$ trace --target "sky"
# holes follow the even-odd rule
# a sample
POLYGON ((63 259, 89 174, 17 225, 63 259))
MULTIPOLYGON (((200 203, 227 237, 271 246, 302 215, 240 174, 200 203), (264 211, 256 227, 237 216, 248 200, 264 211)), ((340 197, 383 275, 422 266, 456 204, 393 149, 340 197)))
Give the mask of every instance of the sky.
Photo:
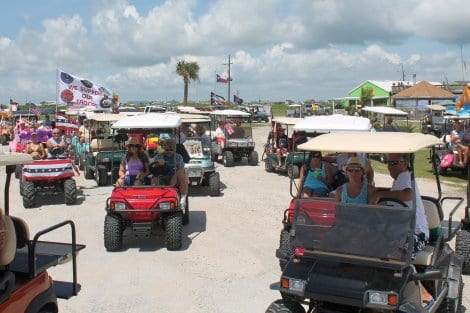
POLYGON ((216 74, 227 77, 229 55, 231 77, 230 92, 231 102, 235 93, 245 101, 326 100, 348 96, 348 92, 367 80, 412 80, 415 73, 417 81, 425 80, 435 82, 470 80, 470 32, 468 28, 470 9, 467 0, 395 0, 216 0, 212 1, 192 0, 42 0, 2 1, 0 15, 0 103, 8 103, 10 98, 19 103, 27 102, 56 101, 56 73, 58 69, 103 85, 119 94, 120 101, 183 101, 183 79, 175 73, 177 61, 195 62, 200 66, 199 81, 191 81, 189 88, 189 101, 209 100, 211 91, 228 98, 228 84, 216 83, 216 74))

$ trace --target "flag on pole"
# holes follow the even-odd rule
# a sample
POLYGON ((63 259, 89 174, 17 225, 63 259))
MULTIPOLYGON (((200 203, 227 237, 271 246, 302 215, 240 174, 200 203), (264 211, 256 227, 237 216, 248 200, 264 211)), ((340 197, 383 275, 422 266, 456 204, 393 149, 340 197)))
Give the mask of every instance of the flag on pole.
POLYGON ((40 107, 31 102, 29 105, 29 112, 32 113, 37 116, 40 116, 42 111, 40 107))
POLYGON ((66 116, 66 115, 60 113, 56 113, 56 120, 55 127, 61 130, 66 131, 78 131, 79 129, 79 125, 78 121, 75 120, 66 116))
POLYGON ((221 83, 228 83, 228 79, 226 78, 221 77, 219 74, 216 74, 216 82, 221 83))
POLYGON ((462 106, 469 104, 470 104, 470 86, 466 86, 463 91, 461 96, 459 100, 456 104, 456 111, 459 112, 462 106))
POLYGON ((239 105, 240 105, 242 104, 244 100, 236 95, 234 95, 234 99, 233 101, 239 105))
POLYGON ((18 105, 18 102, 13 101, 10 97, 10 105, 18 105))

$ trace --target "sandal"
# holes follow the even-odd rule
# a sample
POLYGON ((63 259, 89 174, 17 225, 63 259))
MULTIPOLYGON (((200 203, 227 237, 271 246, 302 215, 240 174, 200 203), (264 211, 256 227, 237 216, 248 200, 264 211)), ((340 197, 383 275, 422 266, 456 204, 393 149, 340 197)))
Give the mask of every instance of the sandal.
POLYGON ((429 310, 433 305, 435 302, 435 300, 433 299, 429 300, 422 300, 422 306, 425 310, 429 310))

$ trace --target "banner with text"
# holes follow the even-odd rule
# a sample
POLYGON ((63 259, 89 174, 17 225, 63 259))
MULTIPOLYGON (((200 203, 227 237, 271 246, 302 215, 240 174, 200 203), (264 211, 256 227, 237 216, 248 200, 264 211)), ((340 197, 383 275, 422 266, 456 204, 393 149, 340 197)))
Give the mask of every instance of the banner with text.
POLYGON ((114 109, 118 106, 118 96, 109 89, 101 85, 59 70, 57 72, 57 102, 60 104, 66 104, 67 106, 84 107, 92 108, 100 110, 108 110, 110 111, 114 109))

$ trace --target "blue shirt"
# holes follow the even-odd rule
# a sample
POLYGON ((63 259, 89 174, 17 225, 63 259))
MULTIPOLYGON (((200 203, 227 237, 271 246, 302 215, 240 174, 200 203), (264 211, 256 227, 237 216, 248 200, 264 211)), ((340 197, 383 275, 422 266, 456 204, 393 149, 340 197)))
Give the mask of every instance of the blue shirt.
MULTIPOLYGON (((311 189, 322 188, 329 189, 327 185, 322 181, 317 178, 317 175, 315 170, 309 170, 307 174, 307 176, 304 183, 304 187, 313 188, 311 189)), ((325 179, 326 178, 325 167, 323 160, 322 162, 320 176, 325 179)))
POLYGON ((361 190, 358 196, 354 198, 349 196, 347 189, 348 183, 346 183, 342 186, 341 201, 341 202, 346 203, 347 203, 368 204, 367 185, 365 181, 362 185, 361 190))
POLYGON ((157 154, 154 159, 154 162, 158 160, 163 159, 167 165, 170 169, 170 172, 167 174, 172 176, 175 175, 175 171, 181 168, 185 169, 184 168, 184 162, 182 156, 178 153, 173 154, 175 155, 168 156, 163 153, 159 154, 157 154))

